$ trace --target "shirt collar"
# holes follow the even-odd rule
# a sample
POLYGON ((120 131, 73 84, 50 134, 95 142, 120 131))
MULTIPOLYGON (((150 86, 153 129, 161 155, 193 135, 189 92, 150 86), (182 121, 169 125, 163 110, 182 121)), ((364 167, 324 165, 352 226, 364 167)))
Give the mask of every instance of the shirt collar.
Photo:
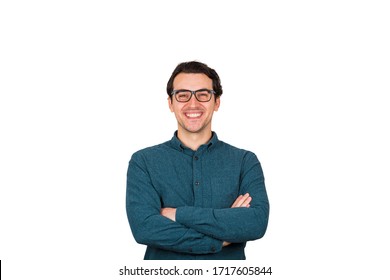
MULTIPOLYGON (((181 142, 177 136, 177 130, 176 130, 170 142, 172 147, 178 150, 183 151, 190 148, 187 147, 183 144, 181 142)), ((214 146, 219 142, 218 136, 217 136, 216 132, 212 131, 212 136, 210 140, 205 144, 200 146, 199 149, 200 149, 205 146, 208 150, 209 149, 214 146)))

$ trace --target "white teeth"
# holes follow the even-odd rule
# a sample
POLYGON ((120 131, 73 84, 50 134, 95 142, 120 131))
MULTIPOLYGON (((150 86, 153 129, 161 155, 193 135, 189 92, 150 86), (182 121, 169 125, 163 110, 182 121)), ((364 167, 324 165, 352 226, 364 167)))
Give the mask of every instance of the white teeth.
POLYGON ((188 117, 193 118, 195 118, 201 116, 201 114, 199 113, 189 113, 185 115, 188 117))

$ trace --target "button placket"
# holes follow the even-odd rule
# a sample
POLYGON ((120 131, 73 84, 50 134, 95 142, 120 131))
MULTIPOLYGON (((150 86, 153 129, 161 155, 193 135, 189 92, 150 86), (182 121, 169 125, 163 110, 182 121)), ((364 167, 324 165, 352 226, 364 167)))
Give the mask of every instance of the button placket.
POLYGON ((203 202, 202 201, 202 182, 201 163, 200 156, 198 155, 194 155, 193 158, 193 182, 195 201, 195 206, 202 206, 203 202))

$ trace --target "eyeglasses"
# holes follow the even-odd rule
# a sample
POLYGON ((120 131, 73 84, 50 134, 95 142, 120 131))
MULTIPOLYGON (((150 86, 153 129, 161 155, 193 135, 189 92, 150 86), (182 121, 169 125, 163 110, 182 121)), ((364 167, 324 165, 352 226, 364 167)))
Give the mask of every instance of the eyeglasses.
POLYGON ((194 91, 184 89, 181 89, 177 90, 173 90, 170 96, 175 95, 176 101, 183 103, 187 102, 191 99, 192 95, 195 95, 195 98, 200 102, 209 102, 211 99, 212 95, 216 93, 214 90, 205 89, 201 89, 194 91))

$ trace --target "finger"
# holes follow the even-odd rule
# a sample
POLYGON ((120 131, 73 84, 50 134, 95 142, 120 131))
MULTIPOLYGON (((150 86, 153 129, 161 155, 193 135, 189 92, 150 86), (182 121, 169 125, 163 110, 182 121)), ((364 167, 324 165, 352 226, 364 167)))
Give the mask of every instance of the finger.
POLYGON ((234 203, 232 204, 231 208, 232 208, 239 207, 237 206, 242 197, 242 195, 239 195, 236 199, 234 203))
POLYGON ((248 207, 248 204, 249 206, 252 199, 250 196, 246 198, 245 201, 244 200, 240 207, 248 207))
POLYGON ((232 243, 224 241, 223 243, 223 247, 228 246, 232 243))
POLYGON ((243 195, 240 195, 236 200, 235 206, 233 207, 241 207, 242 203, 244 202, 247 197, 247 194, 243 195))
POLYGON ((243 207, 245 206, 247 201, 250 196, 249 197, 249 193, 246 193, 246 194, 242 196, 242 197, 239 201, 236 207, 243 207))
POLYGON ((241 195, 237 198, 235 204, 234 202, 234 206, 231 207, 233 208, 238 207, 242 207, 242 205, 246 200, 249 196, 249 193, 244 194, 246 195, 241 195))

